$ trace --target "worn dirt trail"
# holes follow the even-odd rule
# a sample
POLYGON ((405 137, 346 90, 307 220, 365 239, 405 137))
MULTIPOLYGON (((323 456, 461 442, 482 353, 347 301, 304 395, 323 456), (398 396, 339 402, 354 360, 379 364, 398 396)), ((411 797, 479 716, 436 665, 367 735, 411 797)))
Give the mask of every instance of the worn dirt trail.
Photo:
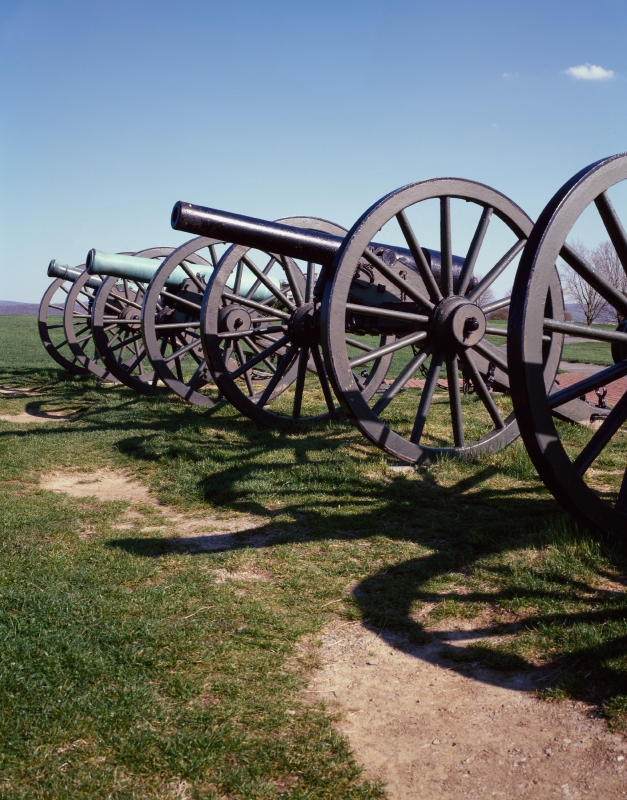
MULTIPOLYGON (((577 702, 551 703, 538 700, 531 691, 539 687, 528 674, 496 673, 474 664, 454 670, 439 658, 442 641, 411 647, 388 636, 386 641, 358 623, 337 623, 323 634, 320 668, 314 672, 305 696, 310 701, 324 700, 331 711, 340 711, 339 730, 347 737, 358 762, 364 765, 366 776, 386 783, 389 800, 470 800, 474 798, 597 798, 608 800, 627 797, 625 774, 627 743, 621 735, 611 734, 592 708, 577 702)), ((146 487, 118 471, 102 469, 89 473, 54 472, 41 478, 42 488, 76 497, 93 497, 105 501, 124 499, 130 504, 116 525, 119 530, 160 531, 159 538, 189 552, 212 551, 239 546, 263 546, 272 535, 266 530, 254 531, 268 524, 267 518, 244 516, 223 519, 218 515, 184 513, 159 504, 146 487), (235 532, 252 531, 245 541, 236 539, 235 532)), ((219 569, 221 579, 270 580, 273 576, 257 573, 234 575, 219 569)), ((477 640, 472 630, 451 634, 457 647, 477 640)))
MULTIPOLYGON (((193 552, 224 550, 237 546, 260 546, 270 537, 267 533, 253 534, 243 542, 238 542, 233 534, 266 526, 269 519, 247 515, 233 517, 207 512, 193 513, 183 512, 159 503, 150 493, 148 487, 131 479, 124 472, 107 469, 100 469, 90 473, 54 472, 40 478, 41 488, 75 497, 94 497, 102 501, 127 500, 130 504, 114 527, 119 530, 138 530, 143 533, 154 531, 167 532, 171 538, 163 538, 163 542, 168 542, 177 549, 193 552), (144 525, 145 517, 141 507, 148 507, 153 513, 148 525, 144 525)), ((90 532, 85 532, 84 538, 88 538, 90 532)))
POLYGON ((534 688, 526 673, 504 675, 472 666, 455 672, 437 658, 443 642, 400 650, 355 622, 327 631, 323 640, 321 668, 314 673, 306 696, 313 701, 320 699, 341 712, 339 728, 348 738, 358 763, 363 764, 367 777, 385 782, 390 800, 461 800, 484 797, 521 798, 602 798, 608 800, 627 796, 625 773, 627 743, 622 736, 609 733, 604 722, 596 717, 591 708, 577 702, 550 703, 538 699, 529 691, 534 688))

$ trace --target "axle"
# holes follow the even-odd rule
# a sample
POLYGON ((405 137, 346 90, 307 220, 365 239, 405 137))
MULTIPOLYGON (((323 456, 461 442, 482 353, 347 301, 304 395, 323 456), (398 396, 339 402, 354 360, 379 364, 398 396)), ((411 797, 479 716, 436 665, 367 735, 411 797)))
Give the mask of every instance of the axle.
MULTIPOLYGON (((342 237, 208 208, 178 201, 173 208, 171 222, 174 229, 197 235, 211 237, 268 252, 330 266, 344 240, 342 237)), ((419 272, 409 249, 372 242, 370 248, 391 267, 399 262, 398 266, 419 272)), ((438 251, 421 247, 437 283, 441 278, 441 257, 438 251)), ((457 281, 465 259, 453 255, 453 279, 457 281)))

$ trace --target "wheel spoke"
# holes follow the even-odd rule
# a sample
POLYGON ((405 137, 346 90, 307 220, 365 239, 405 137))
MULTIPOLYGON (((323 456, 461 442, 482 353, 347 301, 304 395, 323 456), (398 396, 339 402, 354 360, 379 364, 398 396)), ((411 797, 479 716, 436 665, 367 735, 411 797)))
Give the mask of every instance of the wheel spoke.
POLYGON ((502 299, 491 303, 484 306, 482 306, 482 310, 485 315, 487 315, 495 311, 508 306, 511 304, 511 297, 507 297, 502 299))
MULTIPOLYGON (((201 379, 206 373, 207 367, 204 359, 199 362, 199 363, 193 375, 188 384, 188 386, 191 390, 196 391, 197 387, 200 388, 199 384, 201 379)), ((207 383, 205 379, 203 385, 207 383)))
MULTIPOLYGON (((244 340, 249 347, 257 354, 261 352, 260 348, 256 345, 254 341, 248 337, 245 337, 244 340)), ((264 358, 263 363, 267 366, 271 373, 275 373, 275 368, 273 364, 269 360, 264 358)))
POLYGON ((407 312, 403 312, 390 309, 379 308, 374 306, 367 306, 351 303, 346 303, 346 310, 352 312, 369 316, 393 319, 421 324, 430 324, 431 318, 427 316, 414 314, 407 312))
POLYGON ((264 329, 254 328, 243 330, 225 332, 220 334, 221 338, 226 339, 238 339, 253 335, 261 335, 267 333, 285 332, 285 326, 270 326, 264 329))
MULTIPOLYGON (((280 256, 281 262, 284 268, 286 276, 296 304, 299 307, 303 305, 303 299, 296 273, 295 272, 295 263, 288 257, 284 256, 280 256)), ((302 279, 302 273, 298 272, 302 279)))
POLYGON ((458 365, 457 357, 446 357, 446 367, 448 388, 454 443, 456 447, 464 447, 464 436, 463 419, 459 386, 458 365))
POLYGON ((410 437, 410 441, 415 444, 419 444, 424 428, 442 366, 442 353, 436 350, 432 355, 424 387, 422 391, 412 432, 410 437))
POLYGON ((625 272, 627 273, 627 235, 609 197, 605 191, 595 199, 595 204, 603 222, 607 232, 625 272))
MULTIPOLYGON (((244 372, 244 377, 249 394, 250 398, 255 394, 254 389, 250 375, 249 371, 244 372)), ((239 359, 242 364, 245 360, 243 350, 239 341, 235 341, 234 346, 239 359)))
POLYGON ((147 354, 143 347, 141 351, 137 356, 135 360, 130 364, 123 364, 129 373, 132 373, 139 364, 141 370, 141 366, 143 361, 147 354))
MULTIPOLYGON (((119 343, 115 345, 108 348, 111 352, 115 352, 117 350, 133 343, 141 339, 141 334, 136 334, 134 337, 126 338, 119 343)), ((110 346, 111 342, 113 339, 109 343, 110 346)))
POLYGON ((627 470, 626 468, 623 478, 620 491, 617 500, 615 508, 616 511, 625 515, 627 515, 627 470))
POLYGON ((181 383, 185 383, 184 382, 183 374, 181 364, 181 359, 178 357, 174 359, 175 363, 176 374, 178 379, 181 383))
POLYGON ((345 340, 347 344, 361 350, 365 352, 371 352, 374 348, 360 341, 347 336, 346 335, 345 340))
POLYGON ((284 336, 277 340, 271 345, 258 353, 247 362, 240 365, 237 369, 230 373, 230 377, 234 380, 241 375, 247 370, 251 368, 278 350, 286 343, 290 340, 288 336, 284 336))
POLYGON ((627 297, 620 292, 613 286, 603 278, 597 274, 592 266, 581 256, 577 253, 568 245, 564 245, 560 251, 560 255, 567 264, 600 295, 617 310, 623 315, 627 317, 627 297))
POLYGON ((306 288, 305 303, 313 302, 315 279, 315 263, 311 261, 307 263, 306 288))
POLYGON ((431 301, 437 304, 442 298, 442 294, 435 280, 433 273, 421 248, 404 210, 395 215, 404 237, 413 257, 421 277, 427 289, 431 301))
POLYGON ((198 345, 199 338, 197 336, 193 341, 187 344, 174 352, 165 358, 164 361, 167 363, 175 358, 179 358, 187 353, 191 350, 198 345))
POLYGON ((573 466, 580 476, 583 476, 627 418, 627 394, 624 394, 617 404, 612 410, 575 460, 573 466))
POLYGON ((429 344, 422 349, 416 355, 403 369, 392 383, 386 390, 375 404, 372 409, 375 414, 380 415, 389 404, 404 387, 424 362, 431 353, 433 345, 429 344))
POLYGON ((314 345, 311 349, 311 351, 316 370, 327 406, 329 412, 334 413, 335 411, 335 403, 333 394, 330 387, 324 363, 318 345, 314 345))
POLYGON ((200 328, 200 321, 191 321, 193 322, 172 323, 154 324, 154 330, 182 330, 190 328, 200 328))
POLYGON ((484 339, 474 345, 472 349, 480 354, 489 361, 493 363, 506 374, 509 374, 509 370, 506 358, 502 351, 494 345, 484 339))
POLYGON ((298 350, 298 344, 291 343, 282 359, 279 363, 276 370, 259 398, 257 405, 261 408, 265 406, 286 371, 291 364, 298 350))
POLYGON ((366 354, 362 355, 350 360, 349 364, 352 369, 391 353, 418 342, 426 338, 428 334, 424 331, 420 331, 397 340, 392 343, 372 350, 366 354))
POLYGON ((524 247, 526 243, 527 239, 519 239, 496 264, 468 295, 468 299, 473 302, 479 299, 484 292, 488 289, 507 267, 524 247))
POLYGON ((550 318, 544 318, 544 329, 556 332, 563 333, 597 341, 627 343, 627 333, 623 333, 619 331, 610 331, 602 329, 595 329, 587 325, 580 325, 576 323, 558 321, 550 318))
POLYGON ((195 285, 199 291, 203 294, 206 288, 206 286, 202 280, 196 275, 190 265, 184 260, 179 265, 185 272, 190 279, 195 285))
POLYGON ((298 369, 295 390, 293 410, 293 419, 297 421, 300 417, 302 404, 309 352, 309 346, 303 346, 299 354, 298 369))
POLYGON ((247 298, 242 298, 227 291, 223 291, 222 298, 241 305, 263 312, 269 312, 274 316, 287 320, 291 320, 291 315, 287 313, 274 308, 270 309, 262 304, 247 298))
POLYGON ((505 424, 496 405, 493 400, 473 361, 464 350, 458 355, 466 372, 471 378, 474 388, 487 410, 497 428, 501 429, 505 428, 505 424))
MULTIPOLYGON (((201 303, 195 303, 163 289, 161 292, 161 297, 165 297, 177 303, 188 307, 194 310, 195 314, 200 315, 201 303)), ((141 306, 135 306, 137 307, 141 309, 141 306)), ((135 303, 130 305, 136 305, 135 303)))
MULTIPOLYGON (((255 293, 261 284, 261 282, 258 278, 257 281, 253 284, 251 288, 246 295, 246 299, 252 299, 255 293)), ((273 255, 269 261, 264 268, 263 271, 264 276, 267 276, 275 263, 277 263, 276 259, 273 255)))
POLYGON ((370 250, 367 248, 363 253, 363 257, 403 293, 412 298, 426 309, 433 310, 435 306, 429 299, 425 297, 405 280, 396 272, 370 250))
POLYGON ((627 361, 623 361, 586 378, 578 382, 553 393, 548 398, 548 405, 552 409, 557 407, 590 392, 607 385, 627 375, 627 361))
POLYGON ((440 235, 441 257, 441 283, 443 296, 447 297, 453 294, 453 277, 452 264, 451 231, 450 197, 442 197, 440 200, 440 235))
MULTIPOLYGON (((296 310, 296 305, 277 287, 275 285, 256 265, 252 260, 245 255, 239 263, 240 264, 245 263, 246 265, 256 277, 258 281, 264 285, 272 294, 292 311, 296 310)), ((239 292, 234 289, 234 295, 239 296, 239 292)))
POLYGON ((484 208, 471 243, 461 271, 456 289, 456 294, 461 295, 465 295, 470 281, 472 277, 480 249, 484 240, 493 212, 493 207, 486 206, 484 208))

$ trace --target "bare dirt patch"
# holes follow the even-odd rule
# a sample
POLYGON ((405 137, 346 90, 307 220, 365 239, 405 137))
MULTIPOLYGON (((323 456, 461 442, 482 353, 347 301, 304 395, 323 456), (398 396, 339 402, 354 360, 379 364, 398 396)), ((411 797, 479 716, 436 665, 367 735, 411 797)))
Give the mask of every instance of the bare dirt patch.
POLYGON ((28 411, 29 410, 15 414, 6 414, 0 415, 0 420, 12 423, 29 424, 40 424, 50 422, 71 421, 76 417, 75 413, 56 412, 28 411))
MULTIPOLYGON (((222 518, 219 514, 182 512, 161 504, 151 495, 148 487, 131 478, 123 472, 109 469, 100 469, 90 473, 53 472, 40 478, 41 488, 75 497, 94 497, 101 501, 125 501, 131 503, 114 526, 118 530, 162 533, 160 539, 172 545, 173 549, 188 552, 202 552, 229 549, 239 544, 234 534, 260 528, 269 522, 266 518, 242 515, 227 519, 222 518)), ((246 543, 253 546, 260 546, 270 537, 269 533, 253 534, 246 543)), ((91 532, 86 532, 81 538, 89 538, 91 532)))
POLYGON ((347 736, 356 758, 364 766, 367 777, 385 782, 391 800, 454 800, 479 797, 528 798, 617 798, 627 796, 625 773, 627 743, 622 736, 609 733, 603 721, 594 716, 593 709, 579 702, 548 703, 535 697, 533 679, 526 673, 499 673, 474 665, 454 670, 439 658, 442 642, 397 649, 389 635, 385 641, 358 623, 344 623, 324 633, 321 667, 315 671, 306 695, 309 701, 324 700, 330 708, 340 711, 339 729, 347 736))
POLYGON ((12 387, 0 386, 0 396, 12 397, 27 396, 35 396, 41 394, 39 390, 31 388, 24 388, 12 387))

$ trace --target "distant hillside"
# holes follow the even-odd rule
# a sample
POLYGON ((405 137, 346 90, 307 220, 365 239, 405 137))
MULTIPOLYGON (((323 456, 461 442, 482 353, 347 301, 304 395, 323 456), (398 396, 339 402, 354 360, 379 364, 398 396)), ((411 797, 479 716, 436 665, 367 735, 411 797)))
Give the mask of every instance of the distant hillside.
MULTIPOLYGON (((31 303, 24 303, 13 301, 8 301, 0 300, 0 314, 38 314, 39 308, 39 304, 31 303)), ((60 313, 53 310, 49 313, 60 313)))

